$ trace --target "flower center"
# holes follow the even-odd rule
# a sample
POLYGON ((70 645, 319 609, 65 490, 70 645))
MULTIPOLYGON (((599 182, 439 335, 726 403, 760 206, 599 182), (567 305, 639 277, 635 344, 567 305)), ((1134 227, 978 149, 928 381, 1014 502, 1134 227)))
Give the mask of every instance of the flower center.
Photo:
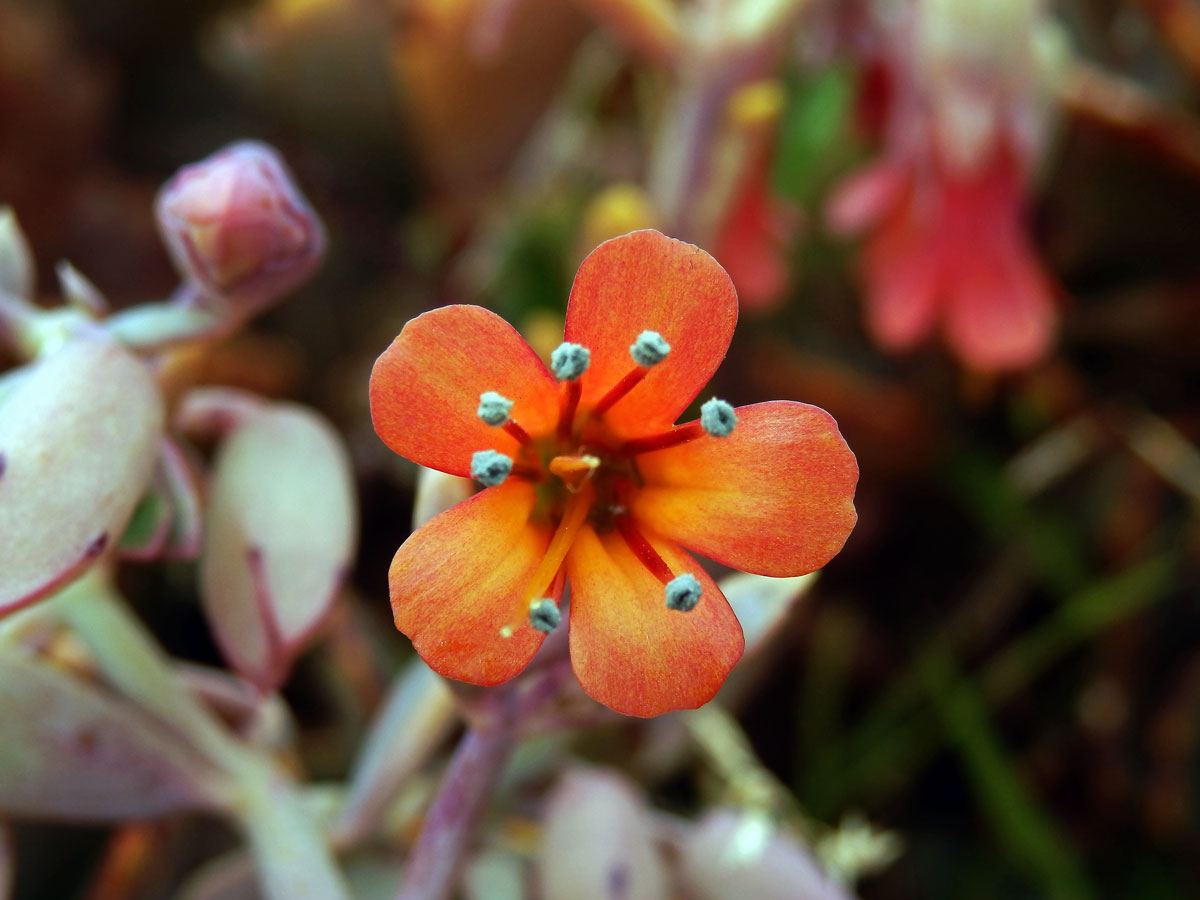
MULTIPOLYGON (((520 601, 533 627, 548 633, 556 624, 554 602, 545 595, 557 584, 561 588, 563 562, 585 524, 602 534, 616 531, 642 565, 664 585, 665 603, 670 609, 687 612, 700 601, 701 583, 690 573, 675 574, 638 526, 630 511, 632 495, 643 484, 637 465, 637 456, 706 437, 725 438, 733 431, 737 417, 731 405, 715 397, 701 406, 701 420, 653 435, 627 440, 618 439, 605 424, 604 415, 643 380, 652 368, 668 359, 672 347, 655 331, 643 331, 629 348, 634 365, 579 419, 582 379, 590 364, 590 350, 578 344, 564 343, 551 355, 551 368, 562 383, 557 424, 553 434, 532 439, 512 416, 513 402, 491 390, 481 395, 477 414, 486 424, 503 429, 520 443, 515 460, 488 448, 474 453, 472 475, 485 487, 495 486, 511 476, 527 478, 537 485, 538 500, 534 514, 554 524, 553 536, 520 601)), ((511 625, 501 631, 512 635, 511 625)))

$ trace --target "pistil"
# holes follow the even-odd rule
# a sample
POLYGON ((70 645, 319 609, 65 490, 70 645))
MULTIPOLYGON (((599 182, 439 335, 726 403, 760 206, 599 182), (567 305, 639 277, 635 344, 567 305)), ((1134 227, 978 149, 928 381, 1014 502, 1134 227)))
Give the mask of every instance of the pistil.
POLYGON ((522 608, 527 609, 534 600, 544 596, 558 571, 587 517, 595 498, 595 492, 589 483, 580 491, 570 495, 561 519, 540 563, 527 585, 522 601, 522 608))

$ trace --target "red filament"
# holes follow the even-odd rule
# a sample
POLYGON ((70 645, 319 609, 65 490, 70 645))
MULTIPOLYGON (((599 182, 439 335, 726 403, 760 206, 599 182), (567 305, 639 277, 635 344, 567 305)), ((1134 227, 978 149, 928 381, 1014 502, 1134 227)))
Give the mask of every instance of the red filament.
POLYGON ((675 577, 666 563, 636 526, 631 516, 627 515, 619 515, 615 521, 615 525, 632 552, 653 575, 665 585, 675 577))
POLYGON ((592 414, 598 417, 603 415, 619 400, 627 394, 648 374, 649 368, 638 366, 628 373, 605 394, 592 410, 592 414))
POLYGON ((632 439, 624 443, 618 451, 625 456, 633 456, 675 446, 689 442, 705 435, 703 428, 699 422, 693 422, 656 435, 632 439))
POLYGON ((557 433, 559 440, 564 442, 570 439, 573 426, 574 418, 579 402, 582 391, 581 383, 577 379, 565 382, 565 391, 562 397, 557 433))

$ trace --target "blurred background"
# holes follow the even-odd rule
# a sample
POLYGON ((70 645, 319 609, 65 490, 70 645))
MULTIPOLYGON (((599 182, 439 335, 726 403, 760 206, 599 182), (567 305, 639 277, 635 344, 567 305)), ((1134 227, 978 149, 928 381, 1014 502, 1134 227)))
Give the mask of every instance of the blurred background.
MULTIPOLYGON (((154 195, 174 171, 241 137, 268 141, 278 149, 326 226, 329 254, 316 276, 290 299, 205 355, 201 380, 310 404, 330 419, 349 444, 361 510, 361 546, 325 639, 301 659, 283 690, 298 728, 299 765, 315 780, 343 778, 389 674, 412 650, 390 623, 387 562, 410 531, 415 469, 382 446, 370 426, 366 386, 371 363, 412 315, 449 302, 482 303, 507 317, 544 353, 557 344, 574 269, 600 239, 653 226, 710 249, 735 277, 743 302, 736 339, 712 389, 738 405, 785 396, 831 411, 861 464, 857 529, 777 635, 733 709, 757 762, 810 818, 833 825, 855 812, 899 837, 903 852, 857 884, 863 899, 1200 897, 1200 528, 1200 6, 1193 0, 936 0, 771 2, 760 0, 269 0, 265 2, 0 0, 0 203, 11 204, 35 254, 42 295, 54 295, 54 263, 67 259, 119 308, 169 297, 178 281, 154 224, 154 195)), ((112 830, 26 824, 16 829, 16 898, 161 896, 147 890, 102 893, 89 874, 114 863, 112 830)), ((122 589, 172 656, 219 665, 187 562, 121 570, 122 589)), ((632 724, 577 737, 579 755, 622 767, 633 752, 632 724)), ((678 777, 646 785, 650 804, 670 812, 695 809, 697 785, 678 777)), ((173 831, 172 852, 197 861, 223 838, 173 831)))

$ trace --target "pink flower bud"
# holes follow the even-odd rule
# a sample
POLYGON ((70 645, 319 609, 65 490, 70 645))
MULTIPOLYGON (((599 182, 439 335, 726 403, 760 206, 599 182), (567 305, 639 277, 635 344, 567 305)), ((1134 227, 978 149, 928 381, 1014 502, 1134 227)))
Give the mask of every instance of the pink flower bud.
POLYGON ((277 152, 267 145, 247 140, 233 144, 203 160, 180 170, 161 189, 155 207, 162 236, 181 275, 209 298, 219 298, 237 305, 245 315, 256 312, 306 280, 322 258, 325 247, 324 229, 277 152))

